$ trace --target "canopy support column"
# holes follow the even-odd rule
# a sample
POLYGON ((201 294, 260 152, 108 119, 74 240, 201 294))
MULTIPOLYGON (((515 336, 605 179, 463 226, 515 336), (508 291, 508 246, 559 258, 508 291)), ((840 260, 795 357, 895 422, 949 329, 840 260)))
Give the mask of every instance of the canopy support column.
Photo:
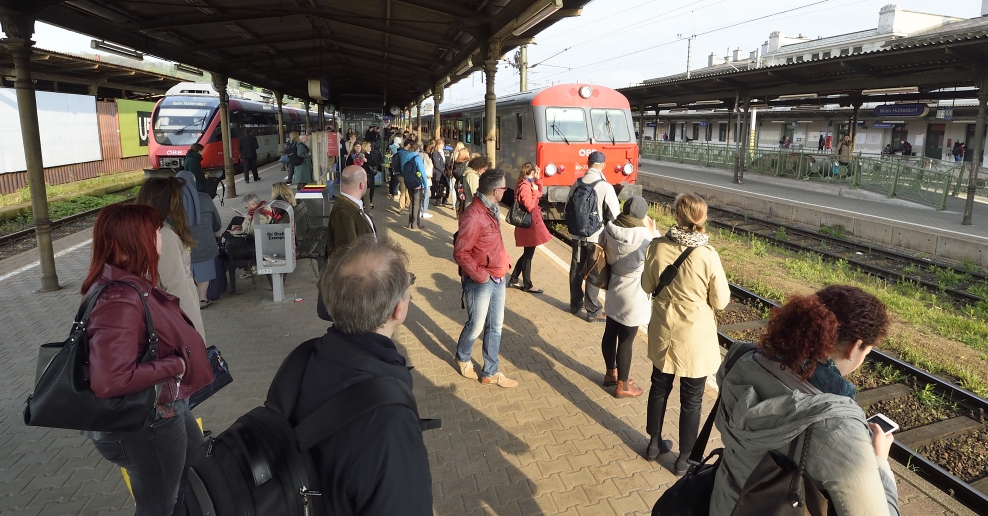
POLYGON ((311 134, 312 130, 311 129, 311 123, 309 111, 310 111, 310 101, 304 101, 304 110, 305 128, 306 134, 311 134))
POLYGON ((421 143, 422 141, 422 104, 419 100, 416 105, 416 127, 417 141, 421 143))
POLYGON ((317 104, 318 115, 317 116, 317 131, 324 131, 326 126, 325 119, 325 106, 323 101, 319 101, 317 104))
POLYGON ((442 82, 439 82, 434 85, 433 92, 434 105, 433 110, 433 121, 434 125, 433 130, 433 138, 443 143, 443 146, 446 146, 442 137, 440 115, 440 104, 442 103, 444 96, 444 86, 442 82))
POLYGON ((236 179, 234 168, 230 129, 229 104, 229 95, 227 89, 227 77, 217 74, 212 74, 212 82, 214 89, 218 92, 220 101, 219 109, 220 113, 222 146, 224 155, 224 171, 226 178, 226 198, 236 198, 237 196, 235 183, 236 179))
POLYGON ((979 79, 978 84, 979 91, 978 96, 979 106, 976 122, 974 155, 972 159, 972 168, 969 177, 969 182, 962 225, 972 225, 974 198, 977 188, 978 177, 983 160, 985 140, 986 106, 988 103, 988 79, 979 79))
POLYGON ((55 263, 51 232, 51 225, 44 172, 35 86, 31 76, 30 61, 33 46, 35 42, 29 39, 34 33, 34 19, 23 15, 14 14, 4 16, 0 21, 3 30, 9 37, 2 40, 13 56, 15 75, 14 85, 15 89, 28 179, 41 272, 41 292, 47 292, 60 290, 55 263))
POLYGON ((495 78, 497 70, 497 63, 501 56, 502 42, 501 38, 490 38, 487 42, 484 64, 484 70, 486 78, 485 109, 485 148, 487 156, 490 160, 492 168, 496 166, 496 149, 497 125, 495 83, 495 78))
POLYGON ((276 101, 278 110, 277 114, 277 118, 279 126, 278 130, 279 138, 279 144, 278 149, 279 155, 283 154, 285 149, 285 139, 286 141, 283 107, 283 94, 279 92, 275 92, 276 101))
POLYGON ((743 184, 743 175, 746 158, 749 151, 750 139, 750 129, 752 122, 749 116, 750 112, 750 97, 746 92, 741 98, 743 118, 742 129, 739 135, 739 147, 741 152, 737 153, 735 164, 734 184, 743 184))

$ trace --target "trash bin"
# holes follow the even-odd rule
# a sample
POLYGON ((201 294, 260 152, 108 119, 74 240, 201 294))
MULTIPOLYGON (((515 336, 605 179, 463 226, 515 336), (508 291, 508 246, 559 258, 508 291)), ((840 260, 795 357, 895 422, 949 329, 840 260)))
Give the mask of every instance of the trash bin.
POLYGON ((281 302, 284 298, 284 274, 293 272, 296 266, 295 231, 294 211, 291 205, 283 201, 273 201, 266 206, 282 215, 277 223, 261 224, 259 218, 261 210, 255 210, 254 217, 254 232, 257 270, 258 274, 271 274, 274 302, 281 302))

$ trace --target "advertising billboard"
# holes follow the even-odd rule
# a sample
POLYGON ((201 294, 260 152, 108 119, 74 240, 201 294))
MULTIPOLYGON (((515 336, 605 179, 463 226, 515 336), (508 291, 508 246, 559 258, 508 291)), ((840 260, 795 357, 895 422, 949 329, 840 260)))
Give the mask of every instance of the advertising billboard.
POLYGON ((148 140, 151 134, 151 117, 155 104, 154 102, 136 101, 117 99, 117 104, 119 131, 122 155, 123 158, 148 155, 148 140))
MULTIPOLYGON (((36 91, 38 122, 40 130, 43 164, 44 168, 101 160, 102 155, 95 96, 36 91)), ((26 164, 15 89, 10 88, 0 88, 0 173, 14 172, 26 170, 26 164)))

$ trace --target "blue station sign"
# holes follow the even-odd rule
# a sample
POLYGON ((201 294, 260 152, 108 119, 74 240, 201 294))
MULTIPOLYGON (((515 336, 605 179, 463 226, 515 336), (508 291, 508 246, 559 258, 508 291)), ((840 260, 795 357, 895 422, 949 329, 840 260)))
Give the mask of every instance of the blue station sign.
POLYGON ((922 117, 927 115, 929 111, 929 107, 925 104, 896 104, 892 105, 883 105, 874 107, 874 115, 877 117, 922 117))
POLYGON ((894 128, 895 124, 891 123, 880 122, 876 122, 872 124, 872 128, 889 129, 894 128))

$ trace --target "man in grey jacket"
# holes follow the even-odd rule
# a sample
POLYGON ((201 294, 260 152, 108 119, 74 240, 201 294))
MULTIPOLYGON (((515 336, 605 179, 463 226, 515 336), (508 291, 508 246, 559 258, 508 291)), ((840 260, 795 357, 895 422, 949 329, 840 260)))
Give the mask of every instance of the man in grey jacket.
POLYGON ((584 291, 584 280, 580 273, 585 259, 589 252, 599 240, 604 226, 610 221, 615 219, 620 212, 620 207, 614 187, 606 179, 603 174, 606 158, 602 152, 593 151, 588 158, 588 172, 571 186, 567 202, 571 201, 579 184, 592 185, 597 197, 597 212, 600 216, 601 226, 597 231, 585 238, 574 237, 572 243, 572 255, 570 269, 570 313, 577 314, 585 307, 587 314, 587 322, 603 323, 607 320, 603 314, 603 308, 598 298, 599 288, 587 283, 584 291))

